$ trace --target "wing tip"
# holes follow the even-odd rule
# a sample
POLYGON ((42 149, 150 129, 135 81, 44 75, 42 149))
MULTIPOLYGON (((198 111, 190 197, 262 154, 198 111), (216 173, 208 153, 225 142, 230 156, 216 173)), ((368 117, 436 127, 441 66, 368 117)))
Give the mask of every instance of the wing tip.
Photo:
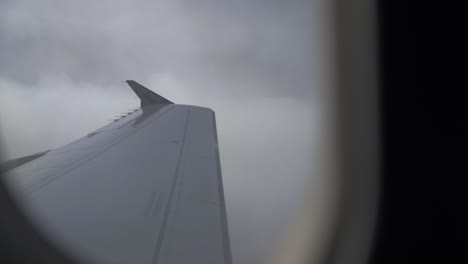
POLYGON ((161 104, 174 104, 173 102, 152 91, 144 86, 133 80, 127 80, 125 81, 140 99, 141 101, 141 105, 142 107, 150 105, 161 104))

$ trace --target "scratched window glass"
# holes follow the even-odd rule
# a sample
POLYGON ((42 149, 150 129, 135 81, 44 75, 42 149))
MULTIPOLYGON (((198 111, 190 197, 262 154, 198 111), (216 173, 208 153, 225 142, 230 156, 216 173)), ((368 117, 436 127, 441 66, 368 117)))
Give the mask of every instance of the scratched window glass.
POLYGON ((297 263, 305 256, 319 258, 324 247, 333 210, 333 179, 327 171, 327 124, 329 88, 329 37, 328 6, 320 0, 306 1, 165 1, 32 1, 24 0, 0 2, 0 120, 4 181, 21 209, 38 231, 58 248, 80 262, 121 263, 297 263))

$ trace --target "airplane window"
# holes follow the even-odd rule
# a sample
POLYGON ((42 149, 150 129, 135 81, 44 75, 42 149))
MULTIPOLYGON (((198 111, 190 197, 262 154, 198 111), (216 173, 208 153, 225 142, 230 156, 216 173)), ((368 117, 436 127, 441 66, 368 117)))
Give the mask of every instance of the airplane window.
POLYGON ((16 162, 17 166, 9 167, 2 179, 23 213, 38 232, 60 250, 79 262, 120 263, 276 263, 302 263, 307 260, 318 262, 324 258, 338 222, 339 187, 337 157, 334 81, 334 47, 332 5, 322 0, 300 1, 137 1, 94 1, 59 3, 52 1, 8 1, 0 4, 0 126, 3 159, 16 162), (121 112, 132 112, 132 117, 121 118, 121 112), (22 164, 21 157, 33 157, 22 164))

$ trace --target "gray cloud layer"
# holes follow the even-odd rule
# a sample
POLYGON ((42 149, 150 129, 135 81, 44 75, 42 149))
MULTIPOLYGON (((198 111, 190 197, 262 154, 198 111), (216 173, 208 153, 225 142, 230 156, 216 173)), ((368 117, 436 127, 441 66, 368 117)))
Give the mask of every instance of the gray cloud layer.
MULTIPOLYGON (((14 157, 63 145, 105 124, 106 120, 138 104, 129 90, 120 82, 126 79, 135 79, 175 102, 212 107, 216 111, 233 255, 236 263, 265 263, 284 233, 295 209, 299 208, 310 190, 304 187, 314 170, 313 165, 317 155, 318 137, 323 100, 321 90, 326 84, 326 75, 322 69, 326 59, 322 37, 324 8, 319 1, 246 1, 151 1, 147 0, 129 1, 69 1, 45 0, 41 1, 4 1, 0 3, 0 118, 7 156, 14 157)), ((319 186, 324 178, 314 175, 312 182, 319 186)))
POLYGON ((43 1, 8 1, 2 4, 0 54, 2 58, 1 71, 4 76, 30 84, 35 82, 45 75, 65 74, 73 81, 98 83, 108 85, 129 76, 144 81, 154 72, 170 72, 185 80, 201 84, 207 91, 220 90, 231 95, 248 94, 261 95, 266 93, 280 95, 311 96, 311 85, 321 81, 321 75, 314 67, 314 61, 320 58, 319 41, 314 41, 313 35, 318 29, 318 19, 313 16, 319 14, 319 10, 306 1, 203 1, 83 1, 75 2, 47 0, 43 1))

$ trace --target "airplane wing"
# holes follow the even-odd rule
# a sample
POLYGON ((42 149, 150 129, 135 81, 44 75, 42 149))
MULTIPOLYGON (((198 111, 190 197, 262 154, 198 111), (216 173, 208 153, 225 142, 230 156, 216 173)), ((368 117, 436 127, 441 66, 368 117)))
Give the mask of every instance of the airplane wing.
POLYGON ((231 257, 214 111, 208 108, 175 104, 133 81, 126 81, 141 100, 141 108, 65 146, 43 153, 34 159, 9 171, 6 178, 26 213, 45 235, 79 260, 84 262, 125 263, 204 263, 232 263, 231 257))

